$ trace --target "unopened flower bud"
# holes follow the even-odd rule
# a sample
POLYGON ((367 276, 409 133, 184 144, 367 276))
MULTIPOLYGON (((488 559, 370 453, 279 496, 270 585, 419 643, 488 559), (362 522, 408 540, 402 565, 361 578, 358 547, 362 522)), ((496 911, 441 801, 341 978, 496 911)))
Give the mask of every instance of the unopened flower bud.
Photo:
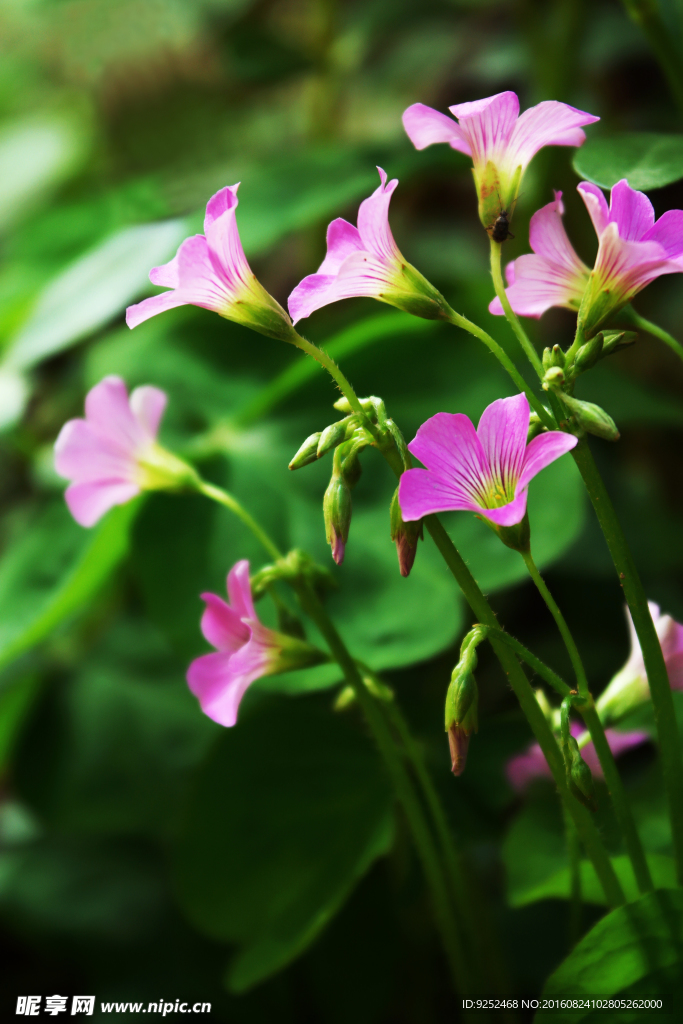
POLYGON ((554 367, 558 367, 564 369, 566 361, 565 354, 561 347, 557 344, 550 348, 545 348, 543 354, 542 359, 543 369, 546 371, 554 367))
POLYGON ((324 496, 323 503, 323 509, 327 540, 332 550, 332 556, 337 565, 341 564, 344 558, 346 544, 348 540, 349 531, 352 514, 352 504, 350 488, 341 475, 333 474, 324 496))
POLYGON ((359 456, 359 452, 363 448, 354 442, 350 442, 338 448, 339 453, 341 457, 339 459, 341 474, 347 486, 351 488, 355 487, 362 473, 362 467, 359 456))
POLYGON ((346 439, 346 429, 349 421, 345 419, 331 424, 325 428, 319 436, 319 440, 317 450, 318 459, 346 439))
POLYGON ((561 367, 553 365, 545 372, 542 383, 543 389, 547 391, 559 388, 563 384, 565 379, 563 370, 561 367))
POLYGON ((603 351, 604 340, 602 334, 598 334, 580 347, 575 357, 573 369, 575 376, 588 370, 594 366, 601 356, 603 351))
POLYGON ((470 735, 478 730, 478 690, 472 670, 476 665, 477 657, 474 649, 465 653, 454 669, 447 693, 445 709, 445 725, 449 738, 453 775, 461 775, 465 768, 470 735))
POLYGON ((638 336, 637 332, 631 331, 602 331, 603 345, 602 355, 605 356, 613 353, 623 348, 631 346, 638 340, 638 336))
POLYGON ((530 414, 529 425, 527 436, 527 444, 531 442, 531 440, 543 432, 544 428, 542 421, 536 412, 532 411, 530 414))
POLYGON ((403 577, 408 577, 415 560, 418 542, 423 537, 423 527, 422 520, 406 523, 402 519, 398 497, 398 487, 393 495, 390 507, 390 527, 391 539, 396 545, 400 572, 403 577))
POLYGON ((574 737, 570 736, 563 744, 563 753, 569 789, 578 800, 592 811, 597 810, 593 778, 589 767, 583 759, 577 742, 574 737))
POLYGON ((561 397, 562 401, 574 418, 579 427, 586 432, 610 441, 617 441, 620 437, 619 430, 611 417, 600 407, 592 403, 578 400, 562 393, 561 397))
POLYGON ((317 460, 318 456, 318 446, 321 436, 321 432, 316 432, 308 437, 301 446, 289 464, 289 470, 295 470, 308 465, 317 460))

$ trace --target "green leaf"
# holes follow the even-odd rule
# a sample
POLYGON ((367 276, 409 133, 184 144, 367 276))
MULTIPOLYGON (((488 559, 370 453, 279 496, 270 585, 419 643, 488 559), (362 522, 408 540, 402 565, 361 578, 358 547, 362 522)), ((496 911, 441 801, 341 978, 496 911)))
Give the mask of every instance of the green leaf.
POLYGON ((579 176, 604 188, 611 189, 617 181, 625 177, 632 188, 645 191, 662 187, 683 178, 683 135, 641 132, 620 134, 607 138, 591 138, 574 155, 573 166, 579 176))
POLYGON ((194 924, 214 938, 237 944, 240 948, 229 969, 228 982, 233 991, 242 991, 277 971, 305 950, 336 912, 372 862, 387 851, 392 837, 391 793, 375 748, 348 718, 331 714, 328 699, 307 697, 292 701, 271 697, 242 710, 239 728, 225 731, 198 776, 176 862, 177 886, 182 904, 194 924))
POLYGON ((39 296, 32 314, 9 345, 5 358, 6 365, 12 369, 26 370, 41 360, 66 348, 103 326, 148 288, 148 276, 151 268, 170 259, 187 232, 185 221, 178 219, 122 229, 77 260, 50 282, 39 296))
MULTIPOLYGON (((665 994, 677 1001, 683 994, 683 890, 666 890, 646 895, 613 911, 597 923, 547 981, 543 995, 548 997, 561 996, 619 996, 632 995, 655 996, 665 994)), ((539 1012, 535 1019, 559 1022, 574 1022, 586 1019, 605 1019, 605 1013, 582 1010, 539 1012)), ((643 1015, 617 1011, 609 1012, 609 1020, 617 1022, 644 1019, 643 1015)))
MULTIPOLYGON (((569 899, 571 886, 570 869, 566 867, 542 881, 510 896, 511 906, 519 907, 543 899, 569 899)), ((673 858, 651 853, 647 858, 656 889, 676 888, 676 867, 673 858)), ((581 892, 583 902, 607 906, 602 887, 591 862, 583 860, 581 864, 581 892)), ((640 894, 629 858, 625 854, 612 858, 612 864, 624 890, 627 900, 637 899, 640 894)))
POLYGON ((112 510, 91 533, 74 523, 62 499, 46 511, 8 551, 0 562, 0 669, 42 642, 60 625, 89 603, 127 553, 130 526, 139 506, 136 502, 112 510))

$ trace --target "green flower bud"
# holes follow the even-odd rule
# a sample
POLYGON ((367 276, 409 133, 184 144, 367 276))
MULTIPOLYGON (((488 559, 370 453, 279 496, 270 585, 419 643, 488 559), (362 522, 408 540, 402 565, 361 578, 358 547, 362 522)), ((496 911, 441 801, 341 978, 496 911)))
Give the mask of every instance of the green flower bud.
POLYGON ((423 536, 423 520, 405 523, 402 518, 398 497, 398 487, 392 498, 390 508, 390 529, 391 539, 396 545, 400 572, 403 577, 408 577, 415 560, 418 542, 423 536))
POLYGON ((537 413, 533 411, 530 414, 529 426, 527 436, 527 445, 535 437, 542 433, 544 429, 543 423, 537 413))
POLYGON ((557 389, 564 383, 565 377, 563 369, 559 366, 553 365, 545 372, 542 384, 543 389, 547 391, 557 389))
POLYGON ((289 464, 289 470, 295 470, 308 465, 317 460, 318 456, 318 446, 321 436, 321 432, 316 432, 308 437, 301 446, 289 464))
POLYGON ((543 369, 546 371, 554 367, 558 367, 564 369, 566 362, 565 354, 561 347, 557 344, 550 348, 545 348, 543 354, 542 359, 543 369))
POLYGON ((324 496, 323 503, 323 510, 327 541, 331 548, 333 558, 337 565, 341 564, 344 558, 346 544, 348 540, 352 511, 351 489, 341 475, 333 474, 324 496))
POLYGON ((638 336, 637 332, 631 331, 602 331, 601 334, 603 338, 603 346, 602 355, 605 356, 613 353, 623 348, 631 346, 638 340, 638 336))
POLYGON ((445 711, 445 728, 448 733, 453 775, 461 775, 465 768, 470 735, 478 730, 478 692, 473 670, 477 662, 476 649, 473 647, 463 655, 453 671, 446 698, 445 711))
POLYGON ((582 757, 576 739, 570 735, 563 745, 563 753, 569 789, 578 800, 592 811, 597 811, 593 779, 590 769, 582 757))
POLYGON ((584 372, 592 368, 602 355, 604 342, 603 335, 599 333, 579 348, 574 361, 573 371, 575 376, 584 372))
POLYGON ((620 437, 620 433, 613 420, 602 408, 592 403, 578 400, 568 395, 563 394, 559 395, 563 403, 572 415, 578 426, 586 432, 610 441, 617 441, 620 437))
POLYGON ((352 417, 331 424, 325 428, 319 436, 319 440, 317 450, 317 457, 319 458, 337 446, 346 439, 347 427, 352 417))

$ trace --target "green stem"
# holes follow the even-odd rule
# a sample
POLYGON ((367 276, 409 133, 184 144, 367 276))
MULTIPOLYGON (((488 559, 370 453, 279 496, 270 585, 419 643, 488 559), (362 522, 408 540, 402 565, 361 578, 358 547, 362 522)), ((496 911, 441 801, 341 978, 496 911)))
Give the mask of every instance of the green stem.
POLYGON ((534 561, 530 551, 520 552, 532 579, 553 617, 567 649, 576 678, 579 694, 587 700, 590 696, 586 673, 577 646, 561 611, 551 594, 534 561))
POLYGON ((496 639, 508 645, 531 669, 551 686, 563 697, 567 696, 570 692, 570 688, 559 675, 558 675, 517 640, 504 630, 494 626, 484 626, 487 637, 496 639))
POLYGON ((197 490, 207 497, 226 507, 236 515, 248 528, 265 549, 271 557, 277 560, 281 558, 282 554, 271 539, 241 504, 230 494, 226 491, 205 481, 200 480, 197 485, 197 490))
POLYGON ((461 936, 450 909, 451 903, 448 888, 431 834, 412 784, 386 722, 374 699, 367 690, 356 664, 318 598, 308 583, 302 583, 296 588, 302 607, 319 629, 360 705, 389 771, 400 802, 407 817, 426 876, 432 891, 435 915, 448 956, 454 983, 464 991, 472 991, 470 970, 461 936))
POLYGON ((569 939, 570 950, 575 946, 579 939, 581 931, 582 901, 581 882, 581 864, 579 836, 573 822, 565 811, 565 825, 570 874, 569 939))
POLYGON ((584 667, 576 644, 562 613, 536 567, 530 552, 522 555, 530 575, 554 618, 563 639, 573 665, 582 702, 575 705, 580 712, 588 729, 601 765, 617 818, 641 893, 654 890, 648 865, 618 768, 601 722, 595 710, 584 667))
POLYGON ((679 359, 683 360, 683 345, 679 342, 670 334, 656 324, 646 319, 639 314, 631 307, 627 307, 622 313, 628 313, 628 321, 635 327, 640 330, 648 333, 662 341, 675 352, 679 359))
POLYGON ((555 429, 556 425, 551 415, 538 398, 530 388, 512 360, 503 349, 487 332, 471 321, 451 309, 449 323, 468 332, 484 343, 505 369, 519 390, 526 395, 530 405, 538 415, 544 425, 550 429, 555 429))
POLYGON ((330 355, 322 349, 302 337, 298 333, 293 332, 292 342, 302 351, 311 356, 328 371, 339 387, 341 392, 348 400, 351 407, 355 413, 365 417, 364 411, 354 389, 338 365, 330 355))
MULTIPOLYGON (((301 605, 323 635, 334 658, 341 668, 347 683, 352 688, 384 759, 398 797, 409 823, 428 883, 432 891, 436 918, 442 936, 455 985, 471 992, 470 972, 461 936, 451 910, 451 904, 441 864, 431 834, 410 779, 389 729, 373 698, 365 687, 356 664, 310 584, 302 581, 295 586, 301 605)), ((254 519, 232 495, 218 487, 200 480, 197 486, 199 492, 228 508, 250 529, 271 557, 278 559, 282 557, 278 548, 254 519)))
POLYGON ((502 255, 502 244, 491 239, 490 245, 491 261, 491 272, 496 293, 501 303, 506 317, 519 341, 522 348, 540 378, 544 377, 544 372, 541 360, 511 306, 506 293, 502 275, 501 263, 502 255))
POLYGON ((683 884, 683 761, 673 699, 664 657, 649 609, 646 595, 627 542, 606 488, 592 456, 587 442, 584 438, 572 451, 600 524, 622 586, 642 653, 651 694, 660 747, 663 773, 669 808, 679 884, 683 884))
MULTIPOLYGON (((564 804, 576 826, 584 846, 603 888, 608 906, 615 907, 625 903, 625 897, 611 862, 589 812, 569 793, 562 754, 525 674, 510 646, 493 637, 492 646, 548 763, 564 804)), ((498 628, 498 624, 494 613, 443 526, 434 514, 424 520, 429 532, 477 618, 483 624, 498 628)))

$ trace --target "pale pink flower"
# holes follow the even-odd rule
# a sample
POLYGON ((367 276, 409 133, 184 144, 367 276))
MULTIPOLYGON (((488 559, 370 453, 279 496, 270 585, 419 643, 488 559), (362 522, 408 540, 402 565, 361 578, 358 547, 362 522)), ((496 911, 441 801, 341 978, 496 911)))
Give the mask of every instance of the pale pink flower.
MULTIPOLYGON (((509 759, 506 766, 506 775, 511 786, 518 792, 524 791, 535 778, 552 778, 552 772, 538 743, 532 743, 524 752, 509 759)), ((606 729, 606 736, 611 750, 615 757, 648 741, 648 733, 641 731, 619 732, 613 729, 606 729)), ((592 741, 588 739, 588 734, 578 723, 572 723, 570 729, 572 735, 579 743, 581 755, 595 777, 603 779, 604 775, 592 741)))
POLYGON ((144 489, 173 488, 189 482, 194 477, 191 468, 158 445, 156 437, 167 400, 164 392, 150 385, 133 390, 129 400, 125 382, 117 376, 108 376, 90 390, 85 400, 85 418, 72 419, 64 425, 55 443, 55 468, 58 474, 72 481, 65 493, 66 502, 73 516, 81 526, 91 527, 113 506, 127 503, 144 489))
POLYGON ((435 143, 448 143, 452 148, 471 156, 482 224, 488 229, 492 228, 498 215, 504 210, 511 215, 524 171, 536 153, 546 145, 580 146, 586 139, 581 127, 595 122, 600 118, 557 101, 544 101, 529 109, 519 116, 519 101, 515 92, 507 91, 481 100, 455 105, 449 108, 457 121, 421 103, 412 104, 403 114, 405 131, 418 150, 435 143))
POLYGON ((253 602, 249 574, 249 562, 241 559, 230 571, 227 578, 228 603, 215 594, 205 593, 200 596, 207 603, 201 622, 202 634, 217 651, 195 659, 188 668, 187 679, 190 690, 198 699, 203 713, 221 725, 229 727, 236 723, 239 705, 248 687, 258 678, 318 663, 326 659, 317 649, 302 641, 263 626, 257 617, 253 602))
POLYGON ((408 448, 427 468, 409 469, 402 474, 399 485, 399 500, 404 521, 416 521, 429 514, 450 510, 468 510, 479 514, 500 527, 509 527, 521 522, 526 514, 528 483, 544 468, 575 446, 578 439, 573 435, 558 431, 542 433, 527 444, 530 410, 526 395, 520 394, 511 398, 499 399, 486 408, 476 429, 465 414, 438 413, 423 424, 408 448))
MULTIPOLYGON (((578 311, 591 271, 579 258, 568 239, 562 220, 564 209, 561 192, 555 191, 555 201, 537 211, 531 218, 529 233, 530 244, 534 254, 523 255, 506 266, 506 275, 509 286, 506 293, 514 312, 523 316, 538 318, 550 307, 561 306, 578 311)), ((505 315, 499 299, 495 297, 489 306, 489 311, 496 315, 505 315)))
MULTIPOLYGON (((631 652, 627 661, 623 667, 614 677, 595 703, 601 718, 615 722, 640 704, 650 699, 650 691, 641 649, 629 611, 626 609, 631 645, 631 652)), ((659 606, 652 602, 648 604, 663 653, 671 687, 675 690, 683 690, 683 625, 679 624, 670 615, 661 614, 659 606)))
POLYGON ((367 296, 374 298, 428 319, 440 319, 448 308, 439 292, 413 267, 407 262, 397 247, 389 225, 388 214, 391 197, 398 183, 397 178, 387 183, 387 174, 378 167, 381 183, 372 195, 360 204, 356 227, 339 217, 329 225, 327 236, 327 254, 317 272, 304 278, 291 293, 288 304, 294 324, 321 307, 346 298, 367 296))
POLYGON ((220 315, 271 337, 286 341, 291 340, 292 328, 288 315, 260 284, 251 270, 244 254, 236 222, 238 184, 221 189, 208 201, 204 225, 205 234, 191 236, 182 243, 175 257, 167 264, 152 269, 149 276, 152 283, 172 290, 146 299, 126 310, 126 321, 130 329, 160 312, 186 304, 196 305, 216 312, 220 315))

